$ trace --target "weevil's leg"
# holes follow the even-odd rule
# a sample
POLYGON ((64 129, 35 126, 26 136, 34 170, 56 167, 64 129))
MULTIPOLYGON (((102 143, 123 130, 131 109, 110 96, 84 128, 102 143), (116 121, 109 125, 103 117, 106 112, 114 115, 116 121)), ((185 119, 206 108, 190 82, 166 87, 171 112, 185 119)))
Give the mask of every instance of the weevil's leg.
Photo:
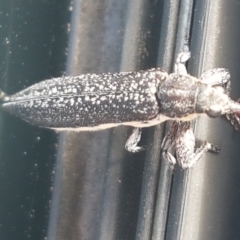
POLYGON ((176 160, 174 156, 169 152, 170 148, 175 144, 176 135, 178 130, 178 122, 174 121, 169 131, 165 137, 164 138, 161 147, 162 151, 162 155, 163 159, 167 160, 171 165, 173 169, 176 163, 176 160))
POLYGON ((132 133, 128 139, 125 145, 125 149, 130 152, 138 152, 143 150, 146 148, 143 146, 137 146, 137 145, 141 138, 142 129, 140 128, 134 128, 134 129, 132 133))
POLYGON ((188 51, 184 51, 186 52, 182 52, 178 54, 175 65, 174 66, 174 72, 179 74, 186 75, 187 75, 187 70, 185 66, 185 64, 189 59, 191 57, 191 53, 188 51))
POLYGON ((224 86, 226 91, 226 94, 229 94, 231 89, 230 84, 230 74, 228 70, 224 68, 213 68, 215 69, 211 69, 203 73, 200 78, 201 82, 207 84, 214 86, 217 85, 224 86))
POLYGON ((178 122, 176 121, 174 121, 170 129, 167 134, 164 138, 161 145, 161 149, 164 151, 165 150, 167 150, 174 144, 178 128, 178 122))
POLYGON ((216 153, 220 151, 220 148, 211 144, 207 142, 204 142, 194 153, 195 145, 195 138, 189 122, 181 122, 178 127, 178 132, 176 135, 176 155, 177 161, 182 168, 185 169, 191 168, 192 166, 196 164, 206 151, 211 151, 216 153))

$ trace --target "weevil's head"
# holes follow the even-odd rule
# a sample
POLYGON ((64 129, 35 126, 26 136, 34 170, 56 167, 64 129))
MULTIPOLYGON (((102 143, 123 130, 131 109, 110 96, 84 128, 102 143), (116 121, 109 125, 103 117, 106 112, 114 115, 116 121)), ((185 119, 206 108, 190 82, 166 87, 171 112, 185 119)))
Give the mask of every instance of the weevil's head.
POLYGON ((236 114, 240 115, 240 104, 237 102, 235 102, 229 98, 229 97, 226 93, 224 88, 220 86, 211 86, 207 84, 203 84, 201 83, 198 88, 197 94, 196 97, 196 103, 195 108, 197 113, 205 113, 210 117, 215 118, 221 116, 219 115, 228 114, 236 114))
POLYGON ((181 75, 174 73, 169 75, 168 79, 162 84, 159 90, 158 95, 159 102, 161 114, 174 119, 184 120, 188 120, 189 117, 204 113, 213 118, 219 117, 221 115, 226 114, 236 128, 237 121, 240 130, 240 102, 235 102, 229 98, 224 88, 220 86, 212 86, 212 85, 203 83, 196 78, 189 75, 181 75))

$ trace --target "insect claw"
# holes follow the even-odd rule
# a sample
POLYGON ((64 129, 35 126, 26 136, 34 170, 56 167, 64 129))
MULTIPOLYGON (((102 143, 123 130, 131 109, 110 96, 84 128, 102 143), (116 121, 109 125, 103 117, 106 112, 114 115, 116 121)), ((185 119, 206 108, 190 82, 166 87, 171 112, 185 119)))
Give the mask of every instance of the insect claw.
POLYGON ((211 152, 215 153, 219 153, 221 149, 219 146, 211 144, 211 143, 206 142, 207 145, 210 145, 208 147, 208 151, 211 152))
POLYGON ((186 52, 181 52, 180 55, 179 53, 176 61, 180 63, 184 63, 189 60, 191 56, 191 52, 189 51, 184 51, 186 52))
POLYGON ((146 150, 146 146, 136 146, 132 148, 125 147, 127 151, 131 152, 132 153, 136 153, 146 150))
POLYGON ((141 128, 135 128, 130 136, 127 141, 125 145, 125 149, 130 152, 136 152, 134 153, 142 151, 146 149, 146 146, 139 146, 137 145, 140 140, 142 131, 141 128))
POLYGON ((146 150, 147 147, 145 145, 139 146, 137 153, 138 152, 140 152, 146 150))

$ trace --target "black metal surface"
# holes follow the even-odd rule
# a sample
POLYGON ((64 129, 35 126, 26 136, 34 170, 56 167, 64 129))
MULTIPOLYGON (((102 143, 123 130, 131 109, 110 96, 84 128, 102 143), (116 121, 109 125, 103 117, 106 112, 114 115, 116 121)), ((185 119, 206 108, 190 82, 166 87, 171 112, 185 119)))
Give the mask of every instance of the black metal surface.
MULTIPOLYGON (((147 151, 135 154, 127 153, 123 148, 132 128, 122 127, 98 132, 68 133, 60 134, 58 145, 56 142, 57 135, 53 132, 28 125, 22 121, 1 113, 0 150, 0 168, 1 172, 0 185, 0 239, 8 239, 82 239, 130 239, 164 239, 168 240, 187 239, 240 239, 239 226, 239 162, 240 136, 224 118, 215 119, 201 118, 195 124, 196 135, 199 140, 208 140, 221 146, 223 151, 217 155, 207 153, 195 167, 187 172, 177 169, 172 173, 168 163, 160 160, 160 147, 164 132, 163 125, 145 130, 141 144, 147 145, 147 151)), ((238 46, 240 38, 240 31, 238 27, 240 7, 236 1, 184 0, 180 1, 114 0, 80 0, 59 2, 50 1, 16 1, 9 3, 0 3, 0 7, 3 13, 0 17, 1 32, 0 59, 1 88, 8 93, 13 93, 38 81, 54 76, 61 76, 66 68, 67 75, 91 72, 122 71, 160 66, 170 72, 177 53, 183 49, 185 43, 189 40, 192 57, 188 64, 189 72, 197 77, 202 71, 215 67, 225 67, 229 69, 232 77, 232 95, 235 100, 240 96, 239 67, 240 50, 238 46)))

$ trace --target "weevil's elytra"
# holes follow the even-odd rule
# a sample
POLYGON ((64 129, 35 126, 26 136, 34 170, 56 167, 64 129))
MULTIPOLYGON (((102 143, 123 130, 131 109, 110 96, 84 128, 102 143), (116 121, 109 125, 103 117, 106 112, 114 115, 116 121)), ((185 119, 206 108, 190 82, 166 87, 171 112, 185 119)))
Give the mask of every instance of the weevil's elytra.
MULTIPOLYGON (((177 162, 184 169, 190 168, 199 160, 203 153, 210 150, 218 152, 219 148, 207 142, 195 150, 195 139, 189 121, 200 114, 206 114, 211 117, 217 117, 225 113, 236 129, 240 127, 240 104, 230 99, 230 74, 226 69, 220 68, 212 69, 204 73, 198 79, 188 74, 184 64, 190 57, 190 52, 183 52, 178 55, 175 65, 175 73, 169 74, 159 68, 130 72, 98 74, 88 74, 50 79, 34 85, 11 96, 1 95, 3 109, 33 124, 43 127, 61 130, 96 130, 123 125, 129 125, 137 127, 146 127, 158 124, 166 120, 171 119, 176 121, 162 143, 163 157, 173 165, 177 162), (168 151, 173 145, 176 149, 176 158, 168 151)), ((141 133, 140 129, 136 129, 127 141, 126 149, 133 152, 143 150, 138 145, 141 133)))
POLYGON ((119 124, 129 122, 130 125, 135 122, 146 123, 157 118, 159 111, 159 107, 157 99, 157 93, 160 85, 167 78, 168 74, 160 69, 152 69, 144 71, 124 73, 91 74, 50 79, 34 85, 14 95, 3 98, 3 109, 29 122, 43 127, 58 128, 87 128, 95 127, 106 124, 119 124))

